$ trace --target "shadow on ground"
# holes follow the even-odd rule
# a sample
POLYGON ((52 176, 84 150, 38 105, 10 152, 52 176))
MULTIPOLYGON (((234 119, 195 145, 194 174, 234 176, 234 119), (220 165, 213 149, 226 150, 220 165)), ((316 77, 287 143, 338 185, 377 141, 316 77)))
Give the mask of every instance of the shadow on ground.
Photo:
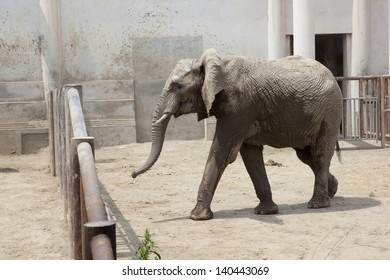
POLYGON ((102 195, 106 205, 109 206, 109 213, 112 220, 116 222, 117 242, 117 259, 136 259, 137 246, 140 244, 140 240, 128 221, 124 216, 115 202, 111 197, 107 191, 104 185, 100 181, 100 187, 102 195))
MULTIPOLYGON (((222 210, 214 212, 214 219, 225 219, 248 218, 268 223, 283 225, 284 223, 282 218, 283 216, 292 215, 312 213, 322 213, 341 212, 359 210, 374 207, 379 205, 382 203, 375 199, 367 197, 345 197, 342 196, 338 197, 334 197, 331 201, 331 207, 316 209, 311 209, 307 207, 307 203, 291 204, 284 204, 278 205, 279 209, 279 213, 274 215, 256 215, 253 208, 249 208, 226 210, 222 210)), ((190 219, 186 216, 184 217, 180 217, 156 221, 156 223, 176 221, 190 219)))

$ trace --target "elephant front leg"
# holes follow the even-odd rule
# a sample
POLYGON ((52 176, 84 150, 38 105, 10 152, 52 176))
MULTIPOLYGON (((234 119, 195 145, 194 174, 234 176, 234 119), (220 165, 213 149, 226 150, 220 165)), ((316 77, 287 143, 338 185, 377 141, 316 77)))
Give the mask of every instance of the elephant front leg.
POLYGON ((241 148, 240 152, 246 168, 250 176, 252 181, 255 188, 256 194, 260 201, 259 205, 254 209, 255 214, 259 214, 263 215, 268 214, 274 214, 278 213, 278 206, 273 202, 272 198, 272 194, 269 182, 267 176, 264 164, 263 155, 263 147, 254 146, 244 143, 241 148))
POLYGON ((194 220, 207 220, 212 219, 213 213, 210 206, 218 183, 227 165, 233 162, 236 158, 241 144, 240 142, 228 143, 225 141, 218 141, 218 137, 214 139, 205 168, 203 176, 199 188, 197 200, 197 204, 190 214, 190 218, 194 220))
POLYGON ((200 184, 198 192, 197 203, 195 207, 191 212, 190 218, 194 220, 207 220, 212 219, 213 213, 210 206, 218 183, 221 176, 224 170, 223 166, 218 167, 215 159, 210 159, 207 163, 204 172, 202 180, 200 184))

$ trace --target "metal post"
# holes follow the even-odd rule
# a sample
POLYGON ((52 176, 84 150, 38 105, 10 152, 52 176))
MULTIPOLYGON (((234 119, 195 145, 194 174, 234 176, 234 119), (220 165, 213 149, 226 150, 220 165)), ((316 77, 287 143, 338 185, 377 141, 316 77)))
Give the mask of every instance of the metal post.
POLYGON ((53 105, 54 99, 54 95, 53 91, 49 91, 47 97, 47 114, 49 133, 49 140, 50 160, 50 168, 52 176, 56 176, 56 170, 55 166, 56 162, 55 155, 55 151, 54 130, 54 107, 53 109, 54 103, 53 105))

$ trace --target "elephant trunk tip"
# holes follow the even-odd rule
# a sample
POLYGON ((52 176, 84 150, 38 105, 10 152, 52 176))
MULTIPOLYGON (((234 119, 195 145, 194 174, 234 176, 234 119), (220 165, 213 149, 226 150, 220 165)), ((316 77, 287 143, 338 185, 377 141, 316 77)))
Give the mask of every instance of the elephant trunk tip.
POLYGON ((134 170, 131 175, 133 177, 131 178, 136 178, 139 174, 134 170))
POLYGON ((136 169, 132 172, 132 175, 131 173, 132 178, 135 178, 141 174, 145 172, 146 172, 146 170, 136 169))

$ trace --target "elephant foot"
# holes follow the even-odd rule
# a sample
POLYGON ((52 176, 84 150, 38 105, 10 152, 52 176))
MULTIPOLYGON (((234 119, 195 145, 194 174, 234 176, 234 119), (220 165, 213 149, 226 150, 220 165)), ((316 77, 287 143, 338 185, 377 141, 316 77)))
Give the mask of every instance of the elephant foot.
POLYGON ((213 213, 209 207, 205 207, 201 205, 197 204, 193 210, 191 211, 190 218, 193 220, 209 220, 213 218, 213 213))
POLYGON ((261 215, 276 214, 278 213, 278 206, 272 201, 270 202, 260 202, 258 206, 254 209, 254 213, 257 214, 261 215))
POLYGON ((328 195, 318 196, 320 195, 313 195, 312 199, 308 202, 308 208, 312 208, 315 209, 329 207, 330 205, 330 199, 328 195))
POLYGON ((338 187, 338 181, 335 176, 331 175, 330 176, 328 180, 328 196, 331 198, 333 198, 335 195, 337 191, 338 187))

